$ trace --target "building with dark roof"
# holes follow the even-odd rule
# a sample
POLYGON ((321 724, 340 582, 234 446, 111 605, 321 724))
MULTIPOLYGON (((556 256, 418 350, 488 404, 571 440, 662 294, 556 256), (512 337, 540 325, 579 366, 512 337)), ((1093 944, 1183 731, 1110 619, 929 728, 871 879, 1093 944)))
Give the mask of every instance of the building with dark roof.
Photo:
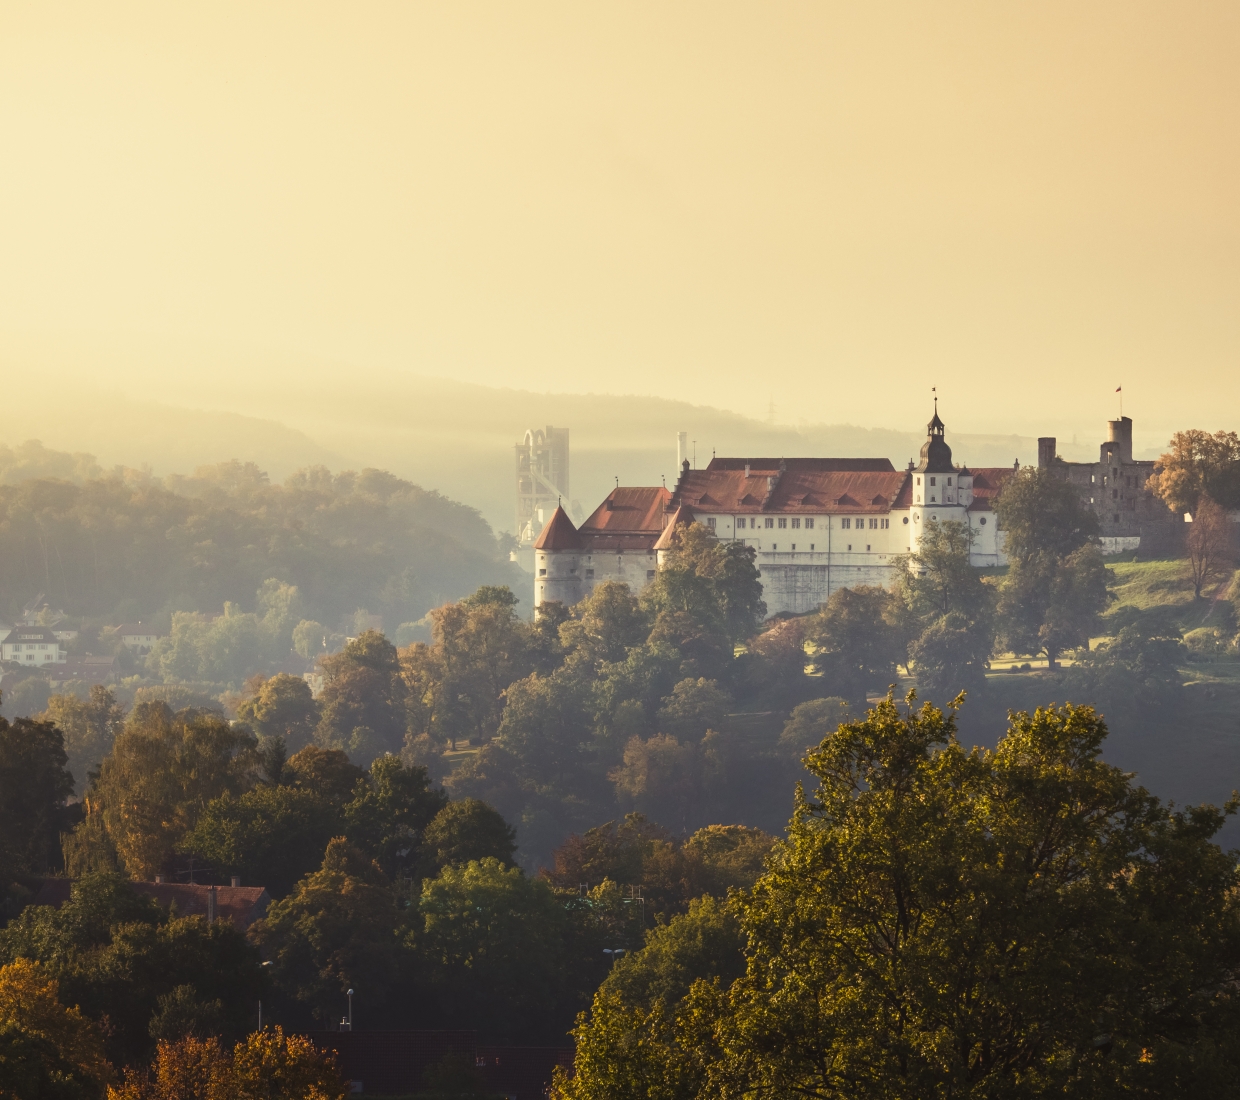
MULTIPOLYGON (((270 896, 264 887, 243 887, 235 880, 232 886, 213 886, 200 884, 133 881, 128 884, 134 893, 152 898, 164 908, 175 909, 177 917, 202 916, 213 922, 217 920, 227 921, 243 931, 264 915, 270 902, 270 896)), ((70 900, 73 880, 50 878, 44 881, 31 904, 59 908, 70 900)))
POLYGON ((536 542, 535 605, 552 600, 574 604, 603 580, 621 580, 637 592, 653 579, 679 523, 701 521, 720 538, 754 547, 769 613, 814 611, 837 588, 892 584, 896 559, 916 550, 926 523, 949 519, 967 523, 974 533, 972 560, 977 567, 1004 563, 1002 536, 996 525, 991 503, 1016 467, 971 469, 955 464, 936 408, 918 463, 899 471, 885 458, 715 458, 700 471, 684 460, 674 491, 653 487, 617 487, 579 529, 559 508, 536 542))

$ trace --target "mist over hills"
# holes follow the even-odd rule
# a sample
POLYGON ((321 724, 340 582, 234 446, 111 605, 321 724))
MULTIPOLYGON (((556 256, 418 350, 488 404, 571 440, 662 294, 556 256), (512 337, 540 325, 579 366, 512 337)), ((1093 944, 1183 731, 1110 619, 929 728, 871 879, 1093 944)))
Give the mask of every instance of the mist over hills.
MULTIPOLYGON (((598 393, 541 393, 519 386, 497 388, 379 368, 359 369, 310 358, 215 349, 113 348, 44 349, 8 340, 0 352, 0 363, 12 367, 8 445, 36 438, 53 450, 90 453, 104 469, 118 464, 149 469, 158 476, 233 459, 256 463, 277 482, 302 467, 379 468, 479 509, 496 531, 513 530, 513 446, 529 428, 568 427, 571 432, 571 497, 588 514, 613 485, 675 482, 675 433, 687 431, 699 465, 718 454, 791 457, 821 455, 889 458, 897 467, 916 456, 924 439, 924 423, 861 427, 857 420, 883 421, 882 409, 797 409, 796 423, 770 422, 761 385, 754 387, 750 414, 660 397, 598 393), (58 379, 54 400, 45 379, 58 379)), ((953 432, 950 397, 940 405, 957 461, 987 466, 1034 462, 1037 439, 1028 435, 953 432)), ((1101 415, 1094 433, 1060 440, 1060 452, 1070 459, 1094 455, 1103 428, 1101 415)))

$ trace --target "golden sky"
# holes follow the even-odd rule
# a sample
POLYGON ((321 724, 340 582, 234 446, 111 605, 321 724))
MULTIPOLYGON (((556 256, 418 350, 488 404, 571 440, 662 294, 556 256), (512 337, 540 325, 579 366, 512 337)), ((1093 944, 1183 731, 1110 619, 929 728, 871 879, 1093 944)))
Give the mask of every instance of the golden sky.
POLYGON ((532 389, 661 394, 764 416, 773 398, 779 419, 907 427, 924 423, 932 384, 957 430, 1035 432, 1111 416, 1117 384, 1142 429, 1240 427, 1240 4, 1234 3, 706 3, 94 3, 0 2, 0 331, 24 339, 211 341, 271 353, 272 373, 300 354, 366 371, 422 373, 532 389))

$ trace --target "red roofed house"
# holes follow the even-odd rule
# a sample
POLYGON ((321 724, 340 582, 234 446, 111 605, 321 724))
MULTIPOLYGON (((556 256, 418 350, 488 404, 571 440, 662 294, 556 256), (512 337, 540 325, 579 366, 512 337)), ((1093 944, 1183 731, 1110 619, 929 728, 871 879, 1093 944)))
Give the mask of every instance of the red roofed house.
POLYGON ((925 524, 942 520, 966 521, 975 534, 971 561, 978 566, 1003 564, 1005 558, 991 503, 1015 468, 971 469, 955 465, 936 409, 919 463, 899 472, 888 459, 714 458, 704 470, 693 470, 685 460, 675 489, 617 487, 579 530, 559 508, 536 542, 535 606, 552 599, 574 604, 603 579, 624 581, 636 592, 652 580, 676 524, 697 520, 713 530, 720 539, 742 541, 755 548, 768 611, 802 613, 817 609, 837 588, 892 584, 896 559, 917 549, 925 524))

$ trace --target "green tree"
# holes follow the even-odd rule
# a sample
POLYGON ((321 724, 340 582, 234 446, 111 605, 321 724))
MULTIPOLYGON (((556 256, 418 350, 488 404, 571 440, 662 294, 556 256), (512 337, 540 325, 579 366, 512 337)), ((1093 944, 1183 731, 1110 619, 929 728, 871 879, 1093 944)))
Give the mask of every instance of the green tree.
POLYGON ((237 708, 237 718, 251 724, 255 731, 265 737, 278 737, 283 739, 289 751, 295 753, 310 743, 320 719, 320 709, 308 685, 303 679, 284 673, 263 680, 254 695, 242 701, 237 708))
POLYGON ((597 585, 589 595, 572 609, 572 618, 564 622, 560 629, 561 640, 574 656, 596 668, 600 662, 623 661, 629 649, 644 643, 650 630, 650 619, 626 584, 606 580, 597 585))
POLYGON ((98 805, 106 830, 126 869, 137 878, 150 879, 163 870, 208 803, 227 792, 238 793, 249 786, 255 746, 253 737, 213 714, 187 710, 174 715, 162 702, 137 704, 92 787, 88 801, 98 805))
MULTIPOLYGON (((65 800, 73 791, 73 778, 66 768, 67 760, 60 731, 49 722, 19 718, 10 723, 0 717, 0 873, 18 871, 44 873, 60 864, 59 833, 66 823, 65 800)), ((4 876, 0 889, 7 887, 9 879, 4 876)))
POLYGON ((1013 652, 1030 654, 1045 653, 1052 669, 1063 651, 1085 646, 1099 627, 1101 614, 1110 598, 1106 586, 1106 569, 1097 546, 1088 543, 1062 559, 1047 552, 1013 560, 1000 592, 997 616, 1001 639, 1013 652))
POLYGON ((1099 528, 1096 515, 1083 501, 1078 489, 1060 476, 1053 468, 1024 468, 1008 479, 995 502, 995 509, 1001 530, 1005 533, 1004 549, 1010 560, 1023 561, 1046 554, 1059 558, 1065 558, 1097 538, 1099 528))
POLYGON ((293 785, 313 792, 333 806, 341 807, 354 797, 359 783, 364 781, 366 774, 363 769, 350 762, 346 753, 337 749, 326 749, 311 744, 290 757, 282 769, 290 776, 293 785))
POLYGON ((1098 617, 1107 604, 1106 572, 1096 545, 1098 526, 1096 515, 1083 503, 1077 489, 1050 469, 1025 469, 1008 480, 995 505, 1001 528, 1006 532, 1005 549, 1011 562, 998 599, 999 636, 1013 652, 1033 654, 1044 652, 1052 668, 1063 651, 1085 645, 1098 624, 1098 617))
POLYGON ((664 619, 670 636, 677 635, 683 639, 715 633, 734 645, 751 637, 766 614, 754 548, 739 542, 720 543, 706 526, 695 523, 675 528, 671 545, 654 580, 642 593, 641 604, 651 613, 664 619))
POLYGON ((376 861, 387 875, 411 877, 418 865, 423 832, 449 800, 442 790, 432 790, 425 767, 407 766, 397 757, 388 755, 375 760, 371 770, 368 783, 357 787, 353 799, 342 808, 346 834, 350 842, 376 861))
POLYGON ((181 840, 181 850, 200 856, 219 878, 238 874, 246 884, 265 886, 274 899, 290 893, 296 882, 319 867, 328 841, 341 830, 340 811, 325 798, 311 789, 276 785, 262 785, 235 796, 228 792, 208 804, 192 830, 181 840))
POLYGON ((496 736, 504 709, 504 695, 509 686, 529 674, 528 629, 516 616, 517 597, 506 587, 485 586, 459 603, 447 605, 432 611, 435 645, 442 668, 442 683, 436 721, 445 738, 454 745, 460 738, 482 743, 496 736))
POLYGON ((369 629, 350 642, 341 653, 319 660, 326 679, 320 700, 321 718, 314 737, 325 748, 343 749, 357 762, 366 763, 385 752, 399 753, 406 733, 405 686, 396 649, 381 633, 369 629))
POLYGON ((326 638, 328 634, 327 628, 315 620, 303 619, 292 629, 291 640, 294 651, 303 658, 309 660, 326 654, 326 638))
POLYGON ((323 1023, 338 1018, 347 988, 366 988, 369 1004, 381 1004, 400 977, 401 952, 398 941, 400 915, 395 892, 376 864, 340 836, 329 842, 321 869, 301 881, 292 895, 272 904, 265 918, 252 927, 251 936, 272 963, 273 977, 279 989, 294 1002, 310 1010, 323 1023))
POLYGON ((892 594, 879 587, 860 586, 835 590, 821 610, 806 627, 806 635, 814 649, 814 664, 823 674, 825 683, 848 698, 863 698, 867 689, 884 689, 896 679, 896 663, 904 657, 902 640, 893 620, 897 600, 892 594))
POLYGON ((909 655, 916 673, 919 688, 926 696, 950 699, 967 690, 976 690, 985 685, 985 673, 993 647, 993 633, 988 622, 981 624, 971 621, 961 611, 952 611, 931 622, 911 646, 909 655))
POLYGON ((419 922, 410 934, 410 942, 434 995, 439 1026, 468 1027, 516 1041, 549 1040, 568 1027, 574 1013, 569 976, 576 960, 567 956, 572 916, 545 881, 529 879, 519 869, 504 866, 498 859, 489 858, 459 866, 446 866, 436 878, 424 881, 418 907, 419 922))
POLYGON ((64 737, 69 771, 73 774, 79 794, 86 789, 89 771, 97 768, 110 751, 117 735, 124 726, 125 709, 118 704, 112 690, 102 685, 92 685, 87 701, 72 695, 53 695, 49 698, 46 712, 39 717, 60 729, 64 737))
POLYGON ((780 735, 780 745, 799 756, 816 747, 842 723, 852 718, 852 710, 848 701, 839 696, 807 701, 794 708, 780 735))
POLYGON ((902 711, 890 699, 830 737, 808 763, 820 783, 813 800, 800 800, 787 841, 750 897, 738 903, 747 942, 747 973, 728 990, 726 1010, 707 994, 699 999, 723 1052, 710 1063, 708 1094, 922 1097, 929 1095, 993 1096, 1235 1095, 1235 999, 1220 993, 1240 958, 1240 911, 1235 864, 1211 842, 1226 814, 1207 806, 1172 813, 1099 757, 1105 727, 1090 708, 1069 706, 1016 714, 995 750, 964 751, 955 739, 954 717, 930 706, 902 711))
POLYGON ((422 857, 432 876, 446 866, 462 864, 487 858, 495 859, 506 865, 511 865, 516 848, 515 832, 498 812, 479 799, 465 798, 444 805, 426 827, 421 838, 422 857))
POLYGON ((669 696, 665 698, 657 716, 660 731, 677 736, 701 737, 710 729, 717 729, 731 706, 731 698, 715 681, 702 678, 689 678, 677 683, 669 696))

